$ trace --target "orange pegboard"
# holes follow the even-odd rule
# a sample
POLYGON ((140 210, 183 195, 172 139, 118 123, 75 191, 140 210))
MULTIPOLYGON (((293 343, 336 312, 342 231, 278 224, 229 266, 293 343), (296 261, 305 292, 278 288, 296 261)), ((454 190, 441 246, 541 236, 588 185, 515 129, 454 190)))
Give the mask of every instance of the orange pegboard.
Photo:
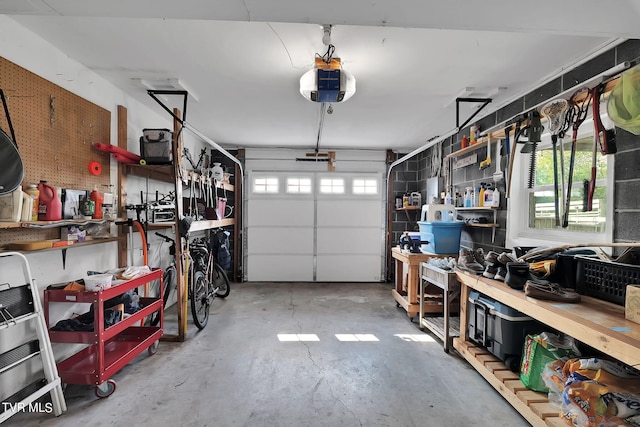
MULTIPOLYGON (((4 91, 19 150, 24 164, 25 174, 23 186, 46 179, 51 185, 61 188, 91 190, 96 184, 101 191, 105 191, 109 182, 109 154, 92 149, 92 143, 97 142, 109 143, 111 112, 104 109, 5 59, 0 56, 0 88, 4 91), (99 162, 103 172, 99 175, 92 174, 89 167, 91 162, 99 162)), ((25 230, 20 232, 0 232, 0 244, 4 244, 7 237, 11 241, 19 240, 17 234, 28 236, 34 231, 25 230)), ((0 110, 0 127, 10 136, 9 128, 4 112, 0 110)))

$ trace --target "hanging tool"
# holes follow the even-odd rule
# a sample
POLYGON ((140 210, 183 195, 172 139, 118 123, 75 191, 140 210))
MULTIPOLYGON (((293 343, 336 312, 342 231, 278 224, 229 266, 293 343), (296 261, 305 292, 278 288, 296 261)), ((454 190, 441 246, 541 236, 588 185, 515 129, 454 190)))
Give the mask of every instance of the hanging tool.
POLYGON ((485 160, 481 161, 479 169, 483 170, 491 166, 491 155, 490 151, 491 139, 491 135, 489 132, 487 135, 487 155, 485 160))
POLYGON ((589 88, 582 88, 572 95, 570 100, 571 108, 571 117, 573 133, 572 134, 572 142, 571 153, 568 176, 567 191, 562 226, 564 228, 568 227, 569 221, 569 214, 573 181, 573 176, 575 161, 575 156, 577 145, 577 137, 579 128, 586 118, 589 107, 592 100, 591 91, 589 88), (585 97, 581 102, 581 105, 578 104, 580 98, 585 97))
POLYGON ((558 133, 562 129, 564 116, 569 104, 565 99, 558 99, 549 102, 542 107, 541 111, 547 119, 547 128, 551 135, 553 155, 554 183, 555 226, 560 226, 560 204, 558 196, 559 189, 557 149, 558 133))
POLYGON ((495 187, 497 188, 499 183, 500 184, 504 183, 504 176, 502 171, 501 170, 501 163, 502 157, 500 153, 501 149, 500 145, 500 140, 498 140, 496 144, 496 157, 495 155, 496 163, 496 170, 493 175, 493 179, 495 183, 495 187))
POLYGON ((513 166, 515 159, 516 148, 521 132, 522 118, 518 118, 515 125, 514 130, 513 146, 511 149, 509 164, 508 180, 507 197, 508 199, 510 196, 510 191, 511 187, 513 166))
POLYGON ((542 127, 541 123, 540 114, 537 110, 533 110, 528 115, 529 119, 529 123, 527 131, 528 141, 522 149, 520 153, 530 153, 529 175, 528 180, 528 189, 533 189, 535 182, 535 178, 537 155, 537 145, 541 140, 542 127))
POLYGON ((594 127, 594 144, 593 148, 591 174, 588 187, 587 196, 587 202, 584 211, 593 211, 593 199, 596 185, 597 165, 597 151, 599 146, 602 155, 612 154, 617 152, 617 148, 615 140, 615 132, 605 128, 601 120, 600 111, 600 98, 603 87, 602 85, 597 85, 591 90, 592 106, 592 116, 594 127))
MULTIPOLYGON (((511 168, 510 155, 511 151, 510 144, 510 134, 512 129, 511 125, 510 125, 504 129, 505 134, 505 145, 506 163, 504 173, 504 177, 505 183, 508 183, 510 178, 510 166, 511 168)), ((506 188, 505 191, 506 194, 506 188)))

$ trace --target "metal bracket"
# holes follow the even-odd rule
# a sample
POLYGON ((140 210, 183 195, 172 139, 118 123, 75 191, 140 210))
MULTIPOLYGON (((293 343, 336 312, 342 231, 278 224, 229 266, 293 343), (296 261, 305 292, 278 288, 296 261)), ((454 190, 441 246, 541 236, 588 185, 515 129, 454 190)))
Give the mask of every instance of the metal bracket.
POLYGON ((186 121, 187 113, 187 108, 188 92, 184 90, 147 90, 148 95, 152 98, 167 112, 176 120, 182 125, 184 125, 184 121, 186 121), (179 95, 183 96, 183 101, 182 118, 179 117, 155 95, 179 95))
POLYGON ((459 130, 463 128, 493 100, 490 98, 456 98, 456 126, 459 130), (461 102, 470 103, 483 103, 461 126, 460 123, 460 110, 459 112, 461 102))

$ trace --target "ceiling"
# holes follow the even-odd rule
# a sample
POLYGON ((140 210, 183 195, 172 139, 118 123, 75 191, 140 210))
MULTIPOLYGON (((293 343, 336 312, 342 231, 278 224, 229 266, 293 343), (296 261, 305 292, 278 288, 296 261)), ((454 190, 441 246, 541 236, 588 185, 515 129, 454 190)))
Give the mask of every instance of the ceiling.
MULTIPOLYGON (((357 78, 357 91, 350 100, 333 105, 333 114, 324 116, 319 145, 321 149, 392 149, 400 151, 419 147, 432 137, 446 133, 455 127, 455 99, 465 87, 475 88, 469 96, 494 99, 481 115, 500 107, 622 38, 640 38, 640 0, 617 1, 616 19, 601 19, 612 14, 610 3, 597 0, 540 0, 533 2, 503 0, 467 1, 433 0, 326 0, 319 2, 296 0, 109 0, 0 0, 0 14, 5 14, 128 93, 162 114, 160 107, 145 93, 149 85, 160 90, 177 80, 190 94, 186 121, 223 147, 316 147, 323 106, 306 100, 299 94, 299 77, 312 67, 316 53, 324 54, 321 24, 333 24, 332 41, 344 67, 357 78)), ((473 111, 473 105, 464 105, 460 115, 466 117, 473 111)))

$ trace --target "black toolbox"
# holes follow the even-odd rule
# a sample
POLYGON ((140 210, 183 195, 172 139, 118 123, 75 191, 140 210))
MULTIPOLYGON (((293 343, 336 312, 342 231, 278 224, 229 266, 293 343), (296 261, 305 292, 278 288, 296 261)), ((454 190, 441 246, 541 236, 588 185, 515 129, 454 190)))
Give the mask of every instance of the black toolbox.
POLYGON ((504 305, 476 291, 471 291, 469 295, 468 314, 468 335, 470 340, 486 348, 493 354, 504 362, 507 367, 516 373, 519 369, 523 346, 527 335, 539 333, 547 329, 543 324, 510 307, 504 305))

